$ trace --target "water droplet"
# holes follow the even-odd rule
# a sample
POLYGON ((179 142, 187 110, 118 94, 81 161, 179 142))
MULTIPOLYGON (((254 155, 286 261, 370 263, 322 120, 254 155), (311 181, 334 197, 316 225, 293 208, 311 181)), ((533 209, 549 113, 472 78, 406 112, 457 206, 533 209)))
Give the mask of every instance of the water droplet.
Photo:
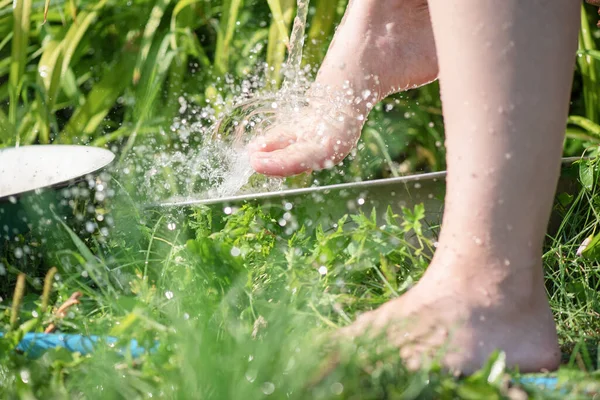
POLYGON ((331 392, 335 395, 340 395, 342 394, 344 389, 343 385, 339 382, 336 382, 331 385, 331 392))
POLYGON ((171 291, 166 291, 165 293, 165 297, 169 300, 171 300, 174 296, 173 292, 171 291))
POLYGON ((510 153, 506 153, 505 156, 506 159, 508 160, 512 158, 512 154, 510 153))
POLYGON ((237 257, 241 254, 241 250, 240 249, 236 247, 232 247, 230 253, 233 257, 237 257))
POLYGON ((483 242, 482 239, 476 236, 474 236, 473 239, 476 245, 481 246, 483 242))
POLYGON ((265 395, 271 395, 275 390, 275 385, 271 382, 265 382, 262 386, 262 390, 265 395))
POLYGON ((46 66, 40 66, 38 70, 39 74, 42 78, 46 78, 48 76, 49 68, 46 66))
POLYGON ((504 264, 505 266, 509 266, 511 263, 509 259, 505 258, 504 260, 504 264))
POLYGON ((365 204, 365 199, 363 198, 359 198, 357 201, 358 204, 361 205, 365 204))
POLYGON ((17 247, 14 251, 14 253, 15 257, 19 259, 23 257, 23 250, 19 247, 17 247))
POLYGON ((30 377, 30 372, 26 369, 24 369, 20 371, 20 377, 23 383, 29 383, 30 377))
POLYGON ((246 378, 248 382, 253 383, 256 379, 258 372, 256 369, 251 369, 246 372, 245 377, 246 378))
POLYGON ((85 225, 85 228, 88 233, 93 233, 95 230, 95 224, 92 222, 91 221, 87 221, 85 225))
POLYGON ((328 270, 326 266, 320 266, 318 270, 319 274, 323 276, 327 274, 328 270))
POLYGON ((226 215, 228 215, 232 214, 232 210, 233 211, 231 207, 225 207, 223 210, 226 215))

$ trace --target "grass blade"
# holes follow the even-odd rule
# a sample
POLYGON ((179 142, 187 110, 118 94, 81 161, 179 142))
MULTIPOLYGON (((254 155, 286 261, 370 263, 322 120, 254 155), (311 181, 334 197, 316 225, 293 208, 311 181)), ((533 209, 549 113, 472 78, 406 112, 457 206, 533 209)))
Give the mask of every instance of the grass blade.
POLYGON ((13 36, 13 32, 9 32, 1 42, 0 40, 0 51, 9 43, 13 36))
MULTIPOLYGON (((174 7, 173 12, 171 18, 170 27, 171 33, 175 33, 178 31, 177 24, 178 17, 182 10, 192 5, 201 1, 202 0, 182 0, 177 2, 176 6, 174 7)), ((177 41, 177 35, 173 35, 171 39, 171 47, 174 51, 178 48, 177 41)))
POLYGON ((11 309, 10 320, 10 331, 16 329, 20 310, 22 301, 24 295, 25 287, 25 274, 20 273, 17 278, 16 286, 14 292, 12 305, 11 309))
POLYGON ((138 133, 153 109, 154 105, 159 93, 162 88, 162 84, 166 77, 170 66, 174 58, 175 54, 170 48, 170 34, 166 34, 157 49, 152 51, 145 66, 137 93, 137 98, 142 100, 135 105, 134 112, 135 127, 121 153, 120 161, 124 160, 135 143, 138 133))
POLYGON ((46 94, 46 100, 50 109, 51 109, 56 100, 61 80, 63 62, 64 60, 63 55, 64 41, 60 42, 55 40, 52 40, 47 43, 43 53, 38 64, 38 75, 45 90, 46 94))
POLYGON ((305 55, 304 63, 310 65, 319 65, 324 57, 326 48, 321 44, 326 43, 333 32, 337 17, 337 6, 336 2, 329 0, 318 0, 316 3, 316 10, 310 22, 310 27, 307 35, 305 55))
POLYGON ((589 56, 595 59, 596 60, 600 60, 600 51, 596 50, 582 50, 578 51, 578 53, 579 56, 589 56))
POLYGON ((282 40, 283 44, 287 47, 289 47, 289 36, 288 32, 289 28, 289 21, 286 22, 286 18, 282 10, 280 0, 267 0, 272 16, 272 20, 275 25, 279 31, 279 36, 282 40))
POLYGON ((0 145, 8 144, 14 136, 14 128, 8 119, 5 113, 0 109, 0 145))
POLYGON ((45 277, 42 295, 41 310, 42 316, 46 311, 49 303, 52 286, 55 276, 58 271, 56 267, 51 267, 48 271, 45 277))
POLYGON ((83 12, 80 14, 78 22, 72 25, 66 35, 63 41, 64 51, 61 76, 64 76, 64 74, 71 63, 75 52, 81 40, 89 28, 96 19, 100 10, 106 5, 106 0, 100 0, 93 8, 91 12, 83 12))
POLYGON ((273 0, 279 3, 280 10, 283 10, 282 16, 280 20, 285 24, 285 35, 282 35, 278 20, 275 19, 275 13, 273 12, 273 18, 269 30, 267 53, 266 59, 269 66, 268 77, 269 86, 272 86, 271 82, 275 81, 275 88, 279 86, 281 79, 280 70, 285 58, 286 48, 286 43, 289 43, 287 31, 289 31, 293 16, 295 0, 273 0))
MULTIPOLYGON (((586 117, 594 122, 599 122, 598 118, 599 114, 600 104, 598 100, 598 74, 596 60, 590 55, 587 55, 576 58, 581 71, 583 79, 583 93, 585 101, 586 117)), ((579 53, 588 53, 596 50, 595 42, 591 32, 589 21, 586 10, 585 5, 581 5, 581 24, 579 46, 579 53)))
MULTIPOLYGON (((184 9, 188 7, 195 9, 195 4, 200 0, 185 0, 177 3, 172 14, 170 28, 170 45, 171 49, 175 54, 174 62, 169 71, 169 80, 167 100, 167 105, 168 115, 174 115, 179 106, 179 98, 183 90, 183 84, 184 78, 187 68, 189 54, 193 52, 194 45, 193 40, 188 40, 184 42, 182 48, 178 48, 178 36, 191 39, 194 35, 193 31, 194 21, 194 12, 183 13, 180 17, 180 12, 184 9)), ((199 58, 206 58, 206 56, 202 57, 198 54, 199 58)))
POLYGON ((43 23, 45 24, 47 20, 47 17, 50 4, 50 0, 46 0, 45 2, 44 11, 44 16, 43 23))
POLYGON ((122 59, 117 61, 113 66, 110 73, 105 74, 101 80, 95 84, 83 103, 83 105, 77 108, 58 139, 62 143, 70 143, 79 135, 92 136, 115 103, 118 98, 123 92, 127 86, 129 81, 128 77, 132 74, 135 59, 131 56, 125 55, 122 59))
POLYGON ((584 129, 591 135, 598 139, 600 136, 600 125, 584 117, 580 116, 569 116, 567 122, 574 125, 578 126, 584 129))
POLYGON ((232 40, 236 25, 237 20, 242 3, 242 0, 224 0, 222 7, 222 14, 217 35, 217 39, 214 63, 217 73, 224 74, 228 71, 230 50, 232 40))
POLYGON ((32 4, 32 0, 15 0, 13 16, 14 16, 13 29, 13 35, 11 56, 9 80, 9 94, 10 98, 9 111, 9 120, 12 125, 17 125, 17 109, 20 95, 19 88, 24 75, 27 58, 27 50, 29 41, 31 9, 32 4))
POLYGON ((139 82, 141 75, 141 70, 146 61, 152 45, 154 37, 159 26, 165 11, 171 0, 159 0, 152 9, 150 16, 143 33, 141 48, 134 70, 133 77, 133 83, 136 84, 139 82))

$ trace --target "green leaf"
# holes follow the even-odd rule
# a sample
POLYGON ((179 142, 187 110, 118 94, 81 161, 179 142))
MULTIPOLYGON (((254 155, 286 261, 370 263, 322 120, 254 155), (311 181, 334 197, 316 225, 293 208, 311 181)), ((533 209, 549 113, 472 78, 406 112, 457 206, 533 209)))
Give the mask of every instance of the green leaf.
POLYGON ((583 257, 589 260, 595 261, 600 260, 600 235, 594 235, 585 248, 581 253, 583 257))
POLYGON ((589 191, 593 190, 594 182, 594 165, 589 162, 584 162, 580 164, 579 171, 579 179, 584 188, 589 191))
POLYGON ((557 199, 558 201, 561 206, 565 207, 569 206, 572 202, 574 198, 574 196, 564 192, 557 195, 557 199))
POLYGON ((224 74, 228 71, 230 50, 231 44, 235 30, 239 12, 242 4, 242 0, 224 0, 222 7, 222 16, 218 28, 214 65, 219 74, 224 74))
POLYGON ((171 0, 158 0, 154 7, 152 9, 148 20, 145 26, 140 50, 133 73, 133 83, 137 84, 141 77, 141 70, 146 62, 155 36, 167 6, 169 5, 171 0))
POLYGON ((27 61, 28 47, 31 21, 30 20, 32 4, 32 0, 17 0, 13 3, 14 7, 13 14, 14 18, 13 27, 13 34, 11 55, 10 62, 9 87, 10 98, 9 111, 9 119, 10 123, 16 126, 17 122, 17 109, 19 105, 19 90, 24 74, 27 61))

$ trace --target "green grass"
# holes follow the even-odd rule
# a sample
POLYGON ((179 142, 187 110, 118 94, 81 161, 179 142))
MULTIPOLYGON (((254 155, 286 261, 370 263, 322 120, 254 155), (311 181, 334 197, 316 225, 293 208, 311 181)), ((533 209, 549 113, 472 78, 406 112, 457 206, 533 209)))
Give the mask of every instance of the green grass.
MULTIPOLYGON (((502 353, 491 356, 489 364, 472 376, 457 380, 435 365, 418 372, 407 372, 394 350, 382 347, 383 342, 335 343, 329 336, 360 314, 404 293, 419 278, 429 263, 430 236, 424 234, 419 247, 404 241, 405 232, 419 230, 419 212, 388 216, 384 228, 368 215, 351 216, 326 232, 297 208, 284 228, 279 223, 287 210, 248 205, 227 216, 220 208, 196 208, 184 214, 141 208, 148 199, 141 191, 154 152, 179 150, 185 153, 191 144, 180 138, 174 124, 189 128, 207 103, 231 100, 238 84, 268 61, 276 70, 267 71, 267 86, 275 87, 281 82, 277 70, 285 55, 285 42, 293 14, 293 2, 285 0, 209 1, 180 0, 98 1, 51 1, 44 24, 44 1, 18 1, 14 12, 9 1, 0 2, 0 146, 36 143, 84 143, 108 147, 120 155, 110 188, 117 193, 103 202, 76 199, 75 212, 86 217, 56 221, 44 232, 1 243, 0 330, 9 334, 0 340, 0 398, 210 398, 214 399, 293 398, 516 398, 526 394, 533 398, 565 398, 565 394, 509 383, 519 372, 504 369, 502 353), (135 360, 106 345, 86 358, 57 349, 34 361, 12 351, 23 332, 42 330, 52 321, 64 332, 119 336, 125 342, 133 336, 148 348, 159 342, 156 351, 135 360), (84 294, 79 305, 71 308, 63 320, 52 314, 75 290, 84 294), (94 231, 89 233, 84 224, 94 218, 94 231), (187 111, 180 114, 180 97, 186 101, 187 111), (49 268, 56 267, 56 275, 45 280, 49 268), (352 230, 340 229, 346 223, 356 224, 352 230), (27 246, 27 257, 15 256, 27 246), (317 269, 327 267, 325 276, 317 269)), ((557 232, 547 239, 544 257, 547 288, 558 327, 564 362, 558 374, 573 399, 600 392, 598 373, 600 254, 597 149, 600 139, 600 105, 597 98, 598 32, 589 12, 583 24, 564 155, 591 155, 592 160, 577 167, 582 189, 577 196, 560 195, 555 208, 563 217, 557 232), (576 254, 579 245, 591 235, 593 240, 581 257, 576 254)), ((356 153, 337 170, 321 172, 292 184, 316 180, 322 184, 444 169, 443 127, 438 89, 436 84, 388 99, 372 113, 356 153)), ((310 14, 306 58, 317 66, 343 10, 345 1, 314 0, 315 12, 310 14)), ((156 173, 167 185, 151 189, 163 198, 181 191, 181 184, 167 168, 156 173)))

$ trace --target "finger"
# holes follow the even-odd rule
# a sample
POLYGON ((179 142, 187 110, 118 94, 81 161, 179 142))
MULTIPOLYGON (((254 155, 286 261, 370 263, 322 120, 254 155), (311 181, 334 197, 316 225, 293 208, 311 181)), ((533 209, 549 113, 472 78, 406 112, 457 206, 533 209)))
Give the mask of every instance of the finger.
POLYGON ((600 7, 600 0, 586 0, 586 2, 594 6, 596 6, 600 7))

